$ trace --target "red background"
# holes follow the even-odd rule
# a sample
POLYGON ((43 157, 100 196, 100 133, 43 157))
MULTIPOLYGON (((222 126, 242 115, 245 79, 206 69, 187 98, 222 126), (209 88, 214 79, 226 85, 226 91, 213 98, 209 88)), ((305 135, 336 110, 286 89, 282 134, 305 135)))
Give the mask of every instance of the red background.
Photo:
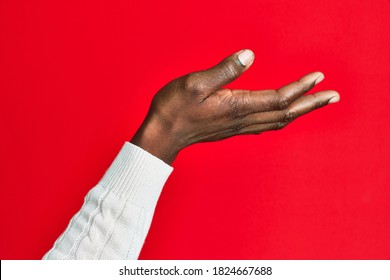
POLYGON ((325 74, 325 79, 315 90, 334 89, 340 92, 342 101, 301 118, 283 130, 255 136, 241 136, 220 142, 194 145, 181 153, 174 164, 175 169, 161 195, 152 226, 141 254, 140 259, 390 259, 389 187, 390 131, 389 93, 390 2, 386 0, 366 1, 294 1, 288 0, 266 1, 178 1, 32 1, 0 0, 0 112, 1 128, 0 163, 1 209, 0 258, 5 259, 39 259, 49 249, 81 205, 88 190, 96 184, 126 141, 130 139, 144 118, 153 95, 170 80, 186 73, 210 67, 232 53, 244 48, 251 48, 256 54, 255 64, 230 87, 254 89, 277 88, 309 72, 320 70, 325 74))

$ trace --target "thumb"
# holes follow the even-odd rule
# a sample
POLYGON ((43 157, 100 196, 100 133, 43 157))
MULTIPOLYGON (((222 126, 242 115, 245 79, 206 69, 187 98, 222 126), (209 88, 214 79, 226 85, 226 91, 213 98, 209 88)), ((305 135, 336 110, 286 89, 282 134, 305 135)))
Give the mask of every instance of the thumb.
POLYGON ((201 71, 190 74, 189 78, 193 81, 189 83, 193 85, 198 85, 202 90, 202 95, 206 98, 221 87, 228 84, 237 78, 243 73, 250 67, 254 60, 254 54, 250 49, 245 49, 231 55, 225 59, 215 66, 206 70, 201 71))

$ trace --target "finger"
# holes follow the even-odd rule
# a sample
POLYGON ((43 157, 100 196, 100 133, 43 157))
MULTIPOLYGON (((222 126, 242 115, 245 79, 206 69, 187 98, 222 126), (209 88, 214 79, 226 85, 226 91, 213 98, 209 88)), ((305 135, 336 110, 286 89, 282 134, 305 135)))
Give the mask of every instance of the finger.
POLYGON ((319 72, 313 72, 303 77, 297 81, 291 83, 287 85, 282 87, 278 90, 277 91, 279 95, 280 100, 283 101, 280 103, 285 103, 286 107, 301 96, 310 90, 324 79, 324 77, 323 73, 319 72))
POLYGON ((326 90, 328 91, 323 91, 308 95, 303 96, 295 101, 290 105, 286 111, 289 117, 290 121, 295 119, 295 118, 303 115, 320 108, 330 104, 338 102, 340 98, 339 94, 335 91, 331 90, 326 90))
POLYGON ((340 95, 335 91, 329 90, 327 91, 323 91, 301 97, 291 104, 287 109, 283 110, 264 112, 249 114, 242 119, 243 123, 254 124, 279 123, 289 123, 297 118, 314 110, 325 106, 326 105, 340 101, 340 95))
POLYGON ((237 135, 254 134, 259 134, 265 131, 276 130, 278 130, 284 128, 287 124, 288 123, 276 122, 275 123, 255 124, 244 127, 238 131, 237 135))
POLYGON ((251 50, 242 50, 226 58, 221 62, 215 66, 209 69, 193 73, 187 76, 186 83, 189 89, 199 92, 206 98, 222 86, 226 85, 231 82, 237 78, 248 69, 253 62, 254 58, 254 54, 251 50))
POLYGON ((262 132, 263 131, 280 129, 282 124, 278 123, 268 123, 266 124, 262 124, 242 125, 238 124, 230 127, 223 132, 216 132, 212 134, 207 137, 207 141, 215 141, 228 138, 236 135, 251 134, 257 134, 262 132))
POLYGON ((267 111, 284 110, 293 102, 307 92, 324 79, 324 75, 320 72, 313 72, 296 81, 284 86, 278 90, 262 90, 258 91, 238 90, 233 90, 236 99, 242 99, 242 114, 243 116, 254 113, 267 111))
POLYGON ((269 111, 250 114, 244 117, 243 120, 246 123, 251 124, 272 123, 284 121, 286 117, 287 113, 287 109, 285 110, 269 111))

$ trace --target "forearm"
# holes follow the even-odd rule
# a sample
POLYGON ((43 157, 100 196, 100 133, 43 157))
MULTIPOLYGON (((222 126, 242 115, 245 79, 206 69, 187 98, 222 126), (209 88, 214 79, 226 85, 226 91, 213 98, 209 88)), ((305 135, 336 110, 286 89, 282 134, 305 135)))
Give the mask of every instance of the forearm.
POLYGON ((60 236, 50 251, 45 255, 43 259, 137 259, 150 226, 156 204, 166 180, 172 171, 172 167, 164 163, 159 159, 130 143, 126 142, 117 156, 98 184, 89 192, 81 209, 72 219, 64 233, 60 236))

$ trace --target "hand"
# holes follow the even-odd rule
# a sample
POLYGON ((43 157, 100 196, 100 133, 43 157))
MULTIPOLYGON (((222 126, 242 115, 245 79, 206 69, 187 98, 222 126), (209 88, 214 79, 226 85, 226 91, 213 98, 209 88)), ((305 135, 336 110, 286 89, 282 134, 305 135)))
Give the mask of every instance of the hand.
POLYGON ((340 98, 337 92, 328 90, 302 96, 325 78, 321 72, 313 72, 277 90, 262 90, 256 91, 237 89, 225 89, 221 87, 233 81, 249 68, 255 58, 251 50, 243 50, 228 57, 212 68, 183 76, 170 82, 157 93, 153 100, 147 116, 131 142, 163 160, 170 165, 181 149, 195 143, 221 140, 235 135, 246 134, 258 134, 264 131, 281 129, 300 116, 331 103, 338 102, 340 98))

